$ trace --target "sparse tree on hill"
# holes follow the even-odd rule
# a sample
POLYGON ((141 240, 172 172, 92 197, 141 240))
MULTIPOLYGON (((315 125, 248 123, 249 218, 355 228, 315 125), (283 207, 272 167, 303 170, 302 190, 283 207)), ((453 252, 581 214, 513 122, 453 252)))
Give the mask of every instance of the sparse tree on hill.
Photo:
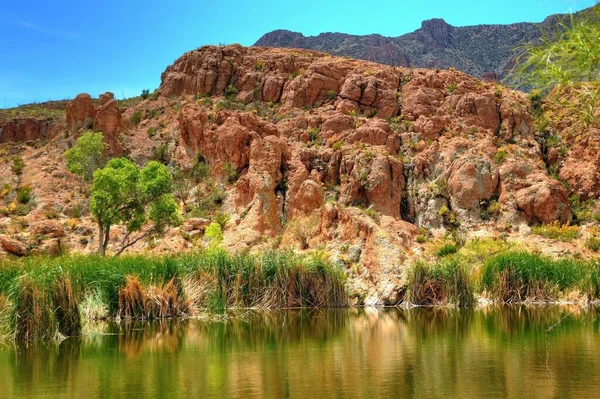
POLYGON ((166 166, 154 161, 149 162, 144 168, 140 169, 130 160, 123 158, 117 158, 109 161, 105 167, 97 170, 94 174, 91 198, 91 212, 96 218, 99 229, 99 253, 104 256, 110 239, 111 226, 118 224, 123 224, 127 231, 119 244, 116 255, 120 254, 127 248, 145 238, 163 233, 166 226, 179 224, 181 220, 178 207, 172 193, 172 175, 166 166), (147 224, 151 225, 142 232, 143 227, 147 224))
POLYGON ((94 171, 103 166, 104 160, 104 153, 107 148, 107 145, 104 140, 102 133, 98 133, 91 131, 87 131, 81 135, 74 147, 66 151, 65 155, 67 163, 67 169, 72 173, 79 175, 87 182, 92 182, 94 171))

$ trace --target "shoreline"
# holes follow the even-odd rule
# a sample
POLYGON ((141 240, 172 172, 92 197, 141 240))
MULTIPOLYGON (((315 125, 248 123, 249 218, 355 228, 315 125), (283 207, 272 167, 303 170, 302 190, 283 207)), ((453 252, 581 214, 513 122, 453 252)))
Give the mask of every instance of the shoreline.
POLYGON ((593 306, 600 303, 599 268, 597 263, 567 258, 553 259, 525 252, 503 252, 494 254, 468 269, 465 260, 457 254, 442 258, 435 263, 416 262, 406 267, 404 285, 398 287, 398 302, 394 304, 366 304, 357 302, 350 289, 353 280, 320 253, 297 253, 287 250, 276 250, 253 254, 232 254, 217 246, 200 252, 164 257, 127 256, 121 258, 74 255, 57 258, 28 258, 0 263, 0 334, 13 340, 27 342, 51 340, 58 336, 76 336, 82 333, 82 324, 88 321, 108 321, 115 322, 178 318, 185 319, 205 315, 218 318, 227 316, 230 311, 350 308, 376 309, 393 308, 483 308, 496 305, 557 306, 593 306))

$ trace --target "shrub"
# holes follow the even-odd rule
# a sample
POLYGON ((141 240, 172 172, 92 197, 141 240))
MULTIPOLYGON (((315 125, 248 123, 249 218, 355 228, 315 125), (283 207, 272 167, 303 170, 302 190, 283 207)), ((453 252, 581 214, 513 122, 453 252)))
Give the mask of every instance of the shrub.
POLYGON ((12 158, 11 171, 20 178, 23 172, 25 165, 24 160, 19 156, 15 156, 12 158))
POLYGON ((171 162, 169 151, 168 143, 164 143, 160 145, 152 148, 152 154, 153 160, 154 160, 161 163, 165 165, 167 165, 171 162))
POLYGON ((337 141, 332 144, 332 149, 335 151, 337 151, 341 149, 343 144, 341 141, 337 141))
POLYGON ((211 170, 209 166, 205 163, 204 158, 200 155, 197 162, 192 168, 190 174, 193 179, 198 183, 210 176, 211 170))
POLYGON ((228 85, 224 91, 224 95, 228 100, 232 100, 236 97, 239 92, 233 85, 228 85))
POLYGON ((204 237, 208 239, 211 243, 212 244, 219 244, 223 239, 222 228, 220 224, 216 222, 213 222, 207 226, 204 235, 204 237))
POLYGON ((67 167, 70 172, 78 175, 88 182, 92 180, 94 172, 99 168, 103 166, 105 161, 103 154, 108 147, 104 140, 103 134, 91 131, 87 131, 81 135, 74 146, 65 152, 67 167))
POLYGON ((458 245, 454 244, 444 244, 437 252, 437 256, 441 258, 449 255, 454 254, 458 251, 459 247, 458 245))
POLYGON ((337 92, 333 90, 329 90, 327 93, 327 101, 331 101, 335 99, 337 96, 337 92))
POLYGON ((416 238, 416 242, 417 242, 421 244, 426 243, 428 239, 426 235, 418 235, 416 238))
POLYGON ((319 129, 314 127, 308 129, 309 142, 312 144, 316 144, 319 138, 319 129))
POLYGON ((501 164, 503 163, 507 155, 506 150, 502 149, 498 149, 498 150, 495 155, 494 159, 496 163, 500 165, 501 164))
POLYGON ((222 230, 225 229, 226 226, 230 219, 230 215, 229 215, 225 213, 217 212, 217 214, 215 216, 214 221, 220 226, 222 230))
POLYGON ((228 183, 233 183, 238 180, 239 175, 237 170, 234 165, 226 161, 223 165, 223 172, 228 183))
POLYGON ((567 224, 561 225, 557 222, 553 223, 534 227, 532 230, 533 234, 536 234, 546 238, 569 242, 579 237, 580 236, 579 227, 577 226, 571 226, 567 224))
POLYGON ((17 194, 17 201, 22 204, 26 204, 30 202, 32 195, 31 195, 33 190, 31 186, 27 185, 20 187, 17 191, 16 196, 17 194))
POLYGON ((592 236, 587 239, 585 244, 587 248, 594 252, 598 252, 600 249, 600 238, 599 238, 592 236))
POLYGON ((139 111, 135 111, 130 118, 130 122, 135 126, 136 126, 141 122, 142 118, 142 112, 138 110, 139 111))
POLYGON ((142 99, 147 99, 150 95, 150 91, 147 89, 143 89, 141 95, 142 99))

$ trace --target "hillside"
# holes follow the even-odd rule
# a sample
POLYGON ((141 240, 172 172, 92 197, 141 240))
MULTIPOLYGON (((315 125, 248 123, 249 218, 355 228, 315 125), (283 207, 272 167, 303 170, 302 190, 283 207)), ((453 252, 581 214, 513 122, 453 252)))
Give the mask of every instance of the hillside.
MULTIPOLYGON (((398 66, 443 69, 453 67, 474 76, 495 80, 504 78, 513 66, 515 54, 519 46, 540 39, 542 32, 552 32, 556 30, 558 22, 568 20, 568 15, 552 15, 541 23, 519 23, 507 25, 483 25, 460 27, 452 26, 442 19, 435 19, 424 21, 419 30, 396 37, 386 37, 376 34, 363 36, 340 33, 322 33, 316 36, 306 37, 300 33, 283 30, 278 30, 265 34, 254 44, 258 46, 313 49, 333 54, 398 66)), ((589 8, 575 15, 580 17, 589 14, 589 8)))
MULTIPOLYGON (((410 69, 333 56, 318 51, 234 46, 206 46, 184 54, 163 72, 161 87, 148 97, 118 103, 110 92, 95 100, 85 93, 66 103, 44 109, 44 105, 5 111, 0 128, 0 255, 56 254, 64 251, 92 253, 97 249, 98 229, 89 212, 89 194, 77 176, 67 172, 64 153, 87 128, 103 132, 111 156, 126 156, 141 166, 153 158, 168 165, 172 170, 203 171, 179 182, 177 194, 185 223, 168 231, 163 239, 142 241, 127 251, 142 253, 179 253, 205 247, 204 228, 219 215, 226 214, 223 246, 234 251, 292 248, 298 251, 320 251, 346 272, 350 294, 356 303, 395 304, 406 281, 406 267, 413 259, 431 256, 445 243, 481 238, 517 243, 546 253, 590 255, 584 240, 594 234, 596 201, 600 193, 597 151, 588 151, 575 143, 597 143, 598 124, 588 123, 574 132, 555 121, 566 106, 558 100, 545 105, 551 122, 539 127, 540 103, 533 108, 526 94, 483 81, 456 70, 410 69), (573 221, 580 223, 576 241, 562 242, 532 234, 532 228, 561 225, 573 221), (22 178, 12 172, 11 160, 15 155, 25 160, 22 178), (30 200, 18 195, 20 185, 32 188, 30 200)), ((113 234, 116 242, 125 235, 124 227, 117 227, 113 234)))

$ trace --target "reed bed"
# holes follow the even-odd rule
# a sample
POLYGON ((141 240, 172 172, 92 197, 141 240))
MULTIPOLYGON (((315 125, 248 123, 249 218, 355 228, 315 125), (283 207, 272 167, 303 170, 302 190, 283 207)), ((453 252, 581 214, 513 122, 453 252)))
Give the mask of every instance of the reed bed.
POLYGON ((483 268, 481 278, 482 289, 487 291, 488 296, 492 299, 505 303, 516 303, 532 301, 556 301, 572 292, 588 301, 598 300, 600 292, 599 278, 600 272, 598 261, 587 262, 582 260, 570 258, 555 259, 525 252, 507 252, 493 257, 486 262, 483 268))
POLYGON ((84 319, 148 320, 191 316, 205 311, 221 313, 232 307, 282 308, 297 307, 335 307, 346 305, 343 272, 318 256, 302 256, 288 251, 275 251, 258 254, 230 254, 221 248, 212 248, 205 251, 173 257, 150 257, 137 256, 110 258, 91 256, 79 256, 55 258, 32 258, 0 264, 0 296, 5 297, 8 304, 2 308, 10 314, 9 318, 14 338, 19 341, 48 340, 56 337, 80 335, 84 319))
POLYGON ((458 257, 452 257, 433 264, 428 264, 421 262, 416 262, 410 270, 408 280, 408 288, 405 300, 409 305, 426 306, 439 306, 454 305, 458 307, 470 307, 474 302, 473 287, 470 276, 462 262, 458 257))

